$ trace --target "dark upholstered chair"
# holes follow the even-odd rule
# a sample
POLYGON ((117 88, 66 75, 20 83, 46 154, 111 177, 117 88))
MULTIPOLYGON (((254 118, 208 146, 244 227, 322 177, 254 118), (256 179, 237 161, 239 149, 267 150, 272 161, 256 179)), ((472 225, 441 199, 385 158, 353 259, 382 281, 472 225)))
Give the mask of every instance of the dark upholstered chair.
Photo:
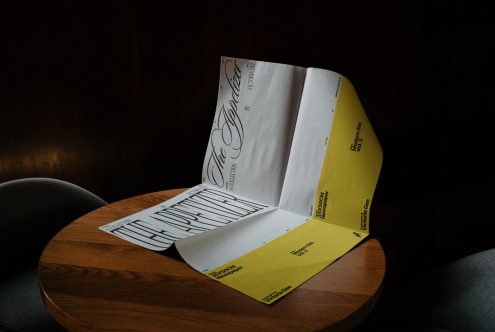
POLYGON ((73 184, 58 180, 46 178, 29 178, 0 183, 0 257, 1 261, 0 288, 0 332, 7 331, 20 331, 24 332, 37 331, 59 331, 63 330, 47 312, 42 302, 37 277, 37 267, 39 258, 44 247, 48 242, 59 230, 72 221, 89 212, 106 204, 103 200, 90 192, 73 184))
POLYGON ((417 332, 490 332, 495 331, 495 248, 474 254, 455 261, 439 268, 434 271, 414 280, 410 280, 400 287, 390 290, 388 298, 383 304, 378 306, 376 316, 355 331, 370 331, 383 332, 394 331, 417 332))

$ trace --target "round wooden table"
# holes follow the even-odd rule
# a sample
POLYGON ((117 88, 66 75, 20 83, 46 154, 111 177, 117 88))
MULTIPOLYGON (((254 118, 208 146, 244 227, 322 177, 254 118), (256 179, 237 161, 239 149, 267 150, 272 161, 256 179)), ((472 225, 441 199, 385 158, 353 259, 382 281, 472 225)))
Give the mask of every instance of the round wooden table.
POLYGON ((107 205, 78 219, 59 232, 46 247, 40 259, 39 278, 43 299, 50 314, 63 326, 70 331, 211 331, 251 331, 256 330, 279 331, 348 330, 357 324, 372 310, 378 299, 385 271, 385 259, 383 251, 377 239, 368 239, 281 300, 271 305, 261 303, 205 276, 188 266, 172 248, 164 255, 144 249, 99 230, 99 226, 160 203, 184 191, 177 189, 142 195, 107 205))

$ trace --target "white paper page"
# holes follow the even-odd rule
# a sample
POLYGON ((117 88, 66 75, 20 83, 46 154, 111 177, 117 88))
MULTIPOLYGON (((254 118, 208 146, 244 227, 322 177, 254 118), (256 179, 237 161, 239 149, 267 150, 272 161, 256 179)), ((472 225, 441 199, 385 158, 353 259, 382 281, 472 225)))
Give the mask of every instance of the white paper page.
POLYGON ((260 203, 204 185, 198 185, 171 199, 157 205, 100 227, 101 230, 151 250, 160 251, 167 249, 178 240, 199 234, 237 221, 243 218, 272 210, 273 207, 260 203))
POLYGON ((230 58, 222 58, 217 109, 203 168, 203 183, 168 201, 101 227, 105 231, 126 240, 152 250, 161 251, 175 243, 182 257, 193 267, 202 272, 217 267, 260 247, 305 222, 311 214, 311 208, 319 178, 336 102, 336 93, 340 75, 326 70, 301 68, 287 65, 230 58), (275 208, 280 202, 280 209, 275 208))
POLYGON ((180 240, 175 243, 178 250, 181 256, 190 266, 203 273, 227 263, 260 247, 307 221, 307 217, 279 209, 270 211, 244 218, 235 223, 230 224, 220 228, 180 240))
POLYGON ((203 166, 203 183, 221 188, 230 192, 274 206, 278 205, 284 179, 291 141, 296 119, 305 76, 305 68, 281 64, 222 57, 216 113, 203 166))
POLYGON ((311 216, 313 203, 327 146, 336 106, 338 85, 341 76, 334 72, 322 69, 308 68, 293 140, 280 202, 280 208, 306 216, 311 216))

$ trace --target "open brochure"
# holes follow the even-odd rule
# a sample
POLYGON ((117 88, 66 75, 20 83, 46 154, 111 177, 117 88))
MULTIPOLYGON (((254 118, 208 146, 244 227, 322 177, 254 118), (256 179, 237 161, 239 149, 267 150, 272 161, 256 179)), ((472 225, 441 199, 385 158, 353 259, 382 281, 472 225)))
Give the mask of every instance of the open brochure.
POLYGON ((162 251, 174 244, 185 261, 196 270, 264 303, 271 303, 281 298, 347 252, 369 234, 369 212, 382 161, 382 153, 379 143, 351 84, 346 78, 333 71, 242 59, 222 57, 216 112, 203 166, 202 183, 163 203, 103 226, 102 230, 148 249, 162 251))

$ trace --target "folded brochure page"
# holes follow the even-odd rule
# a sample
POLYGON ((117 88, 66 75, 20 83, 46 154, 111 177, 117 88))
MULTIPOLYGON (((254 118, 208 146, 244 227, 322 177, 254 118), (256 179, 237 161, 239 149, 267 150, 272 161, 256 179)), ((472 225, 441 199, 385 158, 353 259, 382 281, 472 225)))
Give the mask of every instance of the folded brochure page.
POLYGON ((353 87, 347 79, 333 71, 242 59, 222 57, 216 113, 203 166, 202 183, 163 203, 100 227, 104 231, 151 250, 162 251, 174 244, 185 261, 198 271, 262 302, 269 304, 284 296, 350 250, 369 234, 369 212, 382 161, 382 150, 353 87))

